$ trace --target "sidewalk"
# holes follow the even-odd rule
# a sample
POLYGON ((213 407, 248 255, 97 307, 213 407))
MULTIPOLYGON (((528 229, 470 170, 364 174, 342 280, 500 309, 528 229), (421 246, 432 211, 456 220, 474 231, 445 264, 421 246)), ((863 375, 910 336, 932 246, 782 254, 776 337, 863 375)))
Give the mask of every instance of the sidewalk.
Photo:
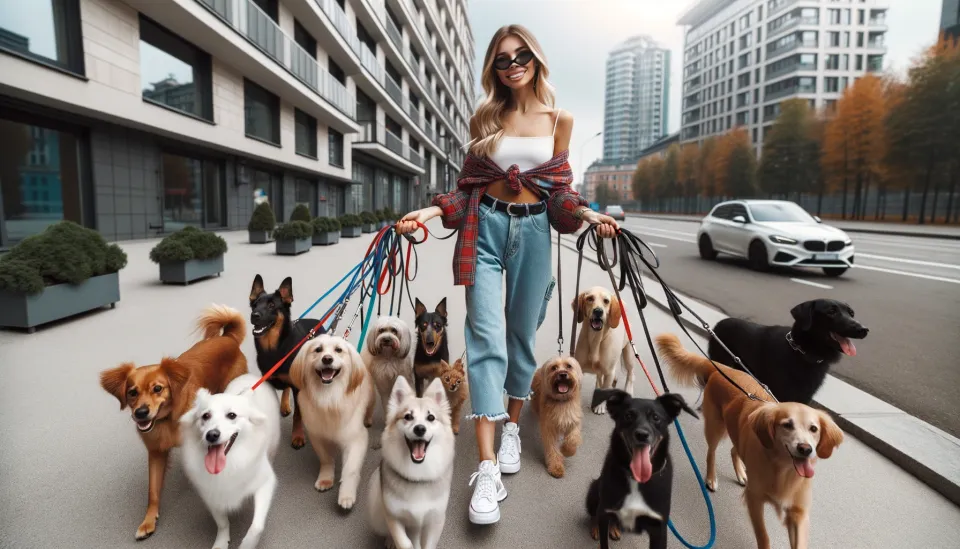
MULTIPOLYGON (((146 455, 127 414, 97 385, 98 372, 126 360, 151 364, 164 354, 177 355, 193 343, 192 323, 203 307, 218 302, 245 311, 252 278, 259 272, 271 290, 286 276, 294 277, 294 312, 300 313, 360 259, 370 242, 369 235, 295 257, 275 256, 272 245, 247 245, 245 232, 224 233, 230 245, 223 276, 186 286, 161 286, 147 255, 155 241, 123 243, 131 264, 121 273, 121 301, 118 306, 40 330, 32 335, 0 330, 0 359, 6 377, 0 387, 0 427, 5 437, 0 459, 0 548, 76 547, 209 548, 217 531, 211 516, 183 475, 179 453, 175 452, 167 475, 158 530, 151 539, 137 544, 132 536, 145 511, 147 478, 146 455)), ((523 472, 504 479, 510 495, 502 504, 503 520, 493 527, 473 527, 466 519, 470 490, 466 483, 476 464, 473 426, 465 421, 458 443, 453 488, 441 548, 579 548, 596 546, 589 538, 583 502, 588 484, 599 472, 613 422, 606 416, 594 416, 587 408, 594 382, 588 376, 584 389, 584 443, 577 455, 567 460, 567 477, 559 481, 547 475, 535 420, 527 410, 521 419, 523 472)), ((857 549, 873 547, 960 547, 960 508, 849 435, 833 457, 817 465, 810 546, 820 549, 857 549)), ((260 548, 323 546, 379 549, 383 544, 367 528, 365 491, 360 493, 357 507, 349 515, 337 511, 335 493, 318 494, 313 488, 319 462, 309 446, 297 452, 288 447, 290 418, 282 421, 283 444, 275 462, 279 484, 260 548)), ((459 356, 463 346, 464 291, 452 286, 450 255, 455 242, 430 240, 421 247, 419 275, 410 287, 429 308, 446 296, 450 313, 451 354, 459 356)), ((719 450, 720 490, 712 496, 718 524, 717 548, 742 548, 756 545, 725 446, 719 450)), ((703 544, 709 535, 706 511, 696 480, 675 438, 674 524, 692 543, 703 544)), ((537 357, 543 361, 556 352, 557 306, 563 307, 565 324, 571 320, 576 255, 565 249, 562 301, 555 296, 537 342, 537 357)), ((680 420, 699 466, 703 467, 705 451, 700 421, 686 416, 680 420)), ((646 307, 646 318, 654 333, 678 330, 672 320, 655 307, 646 307)), ((232 548, 238 545, 251 521, 250 506, 232 517, 232 548)), ((610 286, 605 273, 585 262, 581 286, 610 286)), ((786 533, 770 509, 766 519, 774 547, 788 547, 786 533)), ((638 311, 629 311, 643 359, 653 365, 640 333, 638 311)), ((378 464, 379 452, 369 451, 363 471, 366 479, 378 464)), ((642 372, 636 368, 638 396, 651 396, 642 372)), ((252 364, 254 357, 252 337, 242 346, 252 364)), ((620 542, 623 547, 645 547, 645 539, 620 542)), ((696 390, 681 389, 688 402, 696 402, 696 390)), ((379 437, 383 419, 378 416, 371 434, 379 437)), ((410 305, 403 305, 402 319, 412 322, 410 305)), ((669 548, 683 546, 671 536, 669 548)), ((445 235, 438 222, 430 227, 445 235)))

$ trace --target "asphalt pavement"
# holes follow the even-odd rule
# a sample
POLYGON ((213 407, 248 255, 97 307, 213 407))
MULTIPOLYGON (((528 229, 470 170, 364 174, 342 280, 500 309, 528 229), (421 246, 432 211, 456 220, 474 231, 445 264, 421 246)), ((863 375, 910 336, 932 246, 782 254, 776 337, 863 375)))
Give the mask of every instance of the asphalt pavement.
POLYGON ((790 308, 803 301, 823 297, 845 301, 853 307, 857 318, 872 330, 866 340, 857 341, 857 357, 845 357, 831 370, 837 377, 956 436, 960 436, 960 410, 956 398, 956 388, 960 386, 960 369, 955 367, 960 337, 960 241, 908 236, 850 233, 856 250, 856 266, 837 279, 824 276, 819 269, 777 269, 761 274, 748 269, 746 261, 722 255, 715 261, 700 260, 696 246, 697 223, 628 216, 625 226, 643 238, 662 260, 661 273, 672 286, 733 316, 744 317, 765 324, 791 324, 790 308))
MULTIPOLYGON (((192 324, 201 309, 213 302, 245 309, 253 276, 260 272, 271 289, 287 275, 294 279, 295 312, 301 312, 361 258, 370 235, 295 257, 274 256, 272 245, 247 245, 245 233, 225 233, 230 246, 223 276, 183 287, 159 285, 156 266, 146 258, 155 241, 121 243, 131 262, 121 274, 121 302, 116 307, 40 329, 35 335, 0 330, 0 361, 5 375, 0 390, 0 548, 80 547, 89 548, 209 548, 216 534, 215 523, 183 474, 179 452, 174 452, 163 495, 158 532, 144 542, 134 542, 134 533, 146 507, 147 455, 126 412, 97 385, 98 373, 123 361, 154 363, 163 355, 177 355, 193 343, 192 324)), ((588 484, 599 472, 612 424, 608 417, 595 416, 586 409, 594 381, 588 376, 582 400, 585 410, 583 446, 567 463, 567 477, 559 481, 546 474, 536 423, 527 409, 521 418, 522 472, 505 480, 509 495, 502 505, 503 520, 493 527, 473 527, 466 519, 476 452, 472 425, 465 421, 458 441, 453 490, 441 546, 490 548, 595 547, 588 534, 584 498, 588 484)), ((847 549, 960 546, 960 508, 849 435, 832 458, 817 465, 812 513, 811 548, 847 549)), ((319 465, 309 446, 297 452, 284 444, 275 463, 279 484, 260 547, 383 547, 367 526, 365 491, 361 491, 356 509, 346 515, 336 508, 336 493, 318 493, 312 488, 319 465)), ((458 356, 463 343, 463 291, 452 286, 450 259, 454 241, 429 240, 421 250, 419 273, 411 288, 430 307, 445 296, 449 298, 451 351, 458 356)), ((720 491, 711 497, 717 514, 717 548, 754 547, 752 532, 725 446, 719 450, 720 491)), ((702 545, 709 537, 706 509, 692 471, 675 436, 671 449, 675 464, 673 521, 694 545, 702 545)), ((544 361, 556 352, 557 305, 564 307, 564 320, 569 323, 576 256, 565 248, 562 300, 555 295, 538 338, 537 357, 544 361)), ((699 420, 686 416, 680 419, 696 463, 703 468, 705 447, 699 420)), ((655 307, 646 308, 647 320, 655 333, 677 330, 673 321, 655 307)), ((249 505, 232 518, 232 546, 236 548, 250 523, 249 505)), ((789 545, 783 528, 769 509, 766 519, 774 548, 789 545)), ((607 278, 596 266, 585 262, 582 285, 608 285, 607 278)), ((380 452, 369 451, 362 473, 366 479, 376 467, 380 452)), ((651 396, 642 373, 637 371, 638 395, 651 396)), ((647 542, 634 539, 614 546, 643 548, 647 542)), ((249 337, 242 347, 253 366, 253 344, 249 337)), ((290 418, 282 422, 283 441, 289 440, 290 418)), ((413 310, 405 304, 400 316, 410 322, 413 310)), ((378 415, 372 434, 378 436, 383 423, 378 415)), ((630 319, 639 333, 637 311, 630 311, 630 319)), ((693 403, 697 392, 680 390, 693 403)), ((671 549, 682 545, 671 536, 671 549)), ((651 354, 640 346, 647 364, 651 354)), ((430 227, 444 233, 437 222, 430 227)))

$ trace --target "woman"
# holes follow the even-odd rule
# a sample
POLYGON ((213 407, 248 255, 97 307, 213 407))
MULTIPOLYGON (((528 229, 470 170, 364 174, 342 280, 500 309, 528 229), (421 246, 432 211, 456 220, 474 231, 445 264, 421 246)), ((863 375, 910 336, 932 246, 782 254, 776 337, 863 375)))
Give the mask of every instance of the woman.
POLYGON ((435 197, 433 206, 407 214, 397 225, 398 234, 414 232, 418 225, 440 215, 447 229, 460 229, 454 259, 454 283, 466 287, 466 313, 465 336, 472 416, 475 421, 480 464, 470 483, 476 484, 469 509, 470 522, 490 525, 500 519, 499 504, 507 495, 500 473, 518 473, 520 468, 520 445, 518 421, 523 402, 529 398, 531 382, 537 363, 534 353, 536 332, 552 292, 550 225, 561 233, 574 233, 584 222, 599 223, 598 235, 612 238, 618 228, 616 222, 587 208, 584 199, 569 187, 573 175, 567 160, 573 120, 569 113, 553 108, 554 96, 547 79, 549 72, 538 42, 526 28, 514 24, 498 29, 487 48, 481 80, 487 96, 470 121, 471 143, 455 192, 435 197), (498 454, 494 452, 495 422, 506 419, 498 454), (506 276, 506 307, 502 296, 503 272, 506 276), (509 405, 504 410, 503 392, 509 397, 509 405))

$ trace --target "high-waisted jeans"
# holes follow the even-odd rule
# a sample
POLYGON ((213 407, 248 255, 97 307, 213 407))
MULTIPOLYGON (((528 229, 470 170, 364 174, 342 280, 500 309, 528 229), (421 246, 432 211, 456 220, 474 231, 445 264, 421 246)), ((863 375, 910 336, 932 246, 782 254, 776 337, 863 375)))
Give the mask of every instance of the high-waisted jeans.
POLYGON ((465 340, 467 352, 467 366, 472 412, 471 418, 484 417, 496 421, 507 418, 503 395, 516 399, 528 399, 531 393, 531 382, 537 363, 534 353, 536 332, 542 322, 555 285, 551 272, 551 249, 550 226, 546 212, 528 216, 513 216, 481 203, 480 207, 476 275, 475 284, 466 287, 466 307, 465 340), (503 279, 506 272, 505 301, 503 279))

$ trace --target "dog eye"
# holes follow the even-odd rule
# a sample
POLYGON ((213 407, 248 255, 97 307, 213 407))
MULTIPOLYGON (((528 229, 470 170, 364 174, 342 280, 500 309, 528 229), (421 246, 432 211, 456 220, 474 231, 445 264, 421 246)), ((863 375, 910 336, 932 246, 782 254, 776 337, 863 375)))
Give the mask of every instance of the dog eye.
POLYGON ((412 413, 409 412, 405 414, 404 419, 406 421, 413 421, 414 417, 412 413))
POLYGON ((157 385, 153 387, 153 392, 158 394, 162 392, 163 388, 162 386, 158 385, 157 385))
POLYGON ((449 376, 445 377, 444 380, 445 382, 449 383, 450 380, 449 376))
POLYGON ((133 398, 137 396, 139 391, 135 388, 131 388, 127 393, 128 397, 133 398))
POLYGON ((810 428, 810 432, 815 433, 817 433, 819 429, 817 425, 812 425, 810 428))
POLYGON ((342 353, 342 348, 338 346, 338 347, 335 348, 335 352, 338 354, 342 353))
POLYGON ((272 302, 268 302, 268 308, 273 309, 275 308, 275 304, 271 301, 272 302))
POLYGON ((555 371, 559 368, 558 367, 557 365, 554 365, 551 367, 551 371, 555 371))
POLYGON ((654 413, 652 413, 651 416, 651 421, 658 423, 660 422, 660 418, 658 414, 654 413))
POLYGON ((789 420, 782 424, 782 427, 788 430, 793 430, 794 428, 794 424, 792 420, 789 420))
POLYGON ((435 421, 435 416, 431 413, 432 414, 428 414, 426 419, 427 419, 428 422, 432 422, 435 421))
POLYGON ((202 414, 201 418, 203 421, 207 421, 211 418, 211 414, 208 412, 206 412, 202 414))
POLYGON ((624 420, 628 422, 632 422, 636 420, 636 415, 633 411, 629 411, 624 414, 624 420))
POLYGON ((226 414, 226 417, 230 420, 234 420, 237 418, 237 414, 232 412, 230 412, 226 414))
POLYGON ((603 299, 604 304, 609 304, 610 302, 610 300, 605 298, 604 301, 603 299))

